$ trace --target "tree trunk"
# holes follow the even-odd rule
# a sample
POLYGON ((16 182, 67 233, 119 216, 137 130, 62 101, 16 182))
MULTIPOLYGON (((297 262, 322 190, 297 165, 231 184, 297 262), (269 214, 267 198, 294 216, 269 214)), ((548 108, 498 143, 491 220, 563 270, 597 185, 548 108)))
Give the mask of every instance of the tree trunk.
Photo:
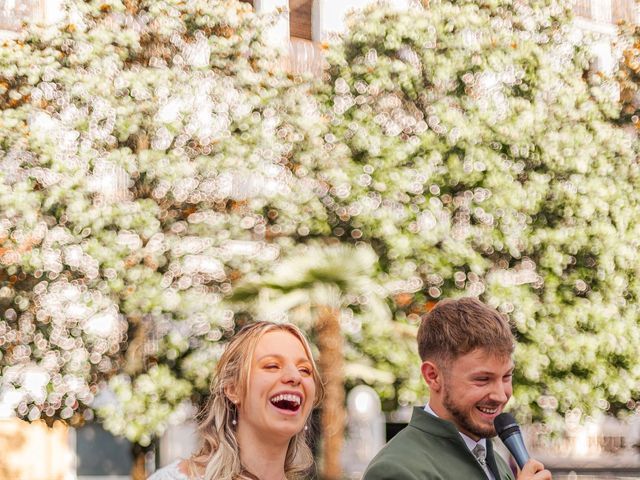
POLYGON ((133 458, 133 463, 131 471, 131 480, 146 480, 147 476, 146 467, 146 460, 145 456, 147 451, 149 447, 145 448, 137 444, 133 444, 131 449, 133 458))
POLYGON ((340 459, 344 436, 345 420, 344 363, 342 338, 339 320, 339 309, 326 306, 320 306, 316 330, 317 334, 317 343, 320 352, 319 365, 325 384, 325 397, 322 405, 321 416, 321 428, 322 448, 321 471, 323 480, 340 480, 342 476, 342 469, 340 459))

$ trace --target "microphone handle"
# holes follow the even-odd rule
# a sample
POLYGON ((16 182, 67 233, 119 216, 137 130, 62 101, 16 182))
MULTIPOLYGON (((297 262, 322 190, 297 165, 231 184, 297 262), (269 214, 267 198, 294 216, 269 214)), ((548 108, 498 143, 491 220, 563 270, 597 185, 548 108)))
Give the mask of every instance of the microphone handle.
POLYGON ((530 457, 523 440, 521 434, 514 434, 503 440, 503 442, 513 456, 521 470, 525 464, 529 459, 530 457))

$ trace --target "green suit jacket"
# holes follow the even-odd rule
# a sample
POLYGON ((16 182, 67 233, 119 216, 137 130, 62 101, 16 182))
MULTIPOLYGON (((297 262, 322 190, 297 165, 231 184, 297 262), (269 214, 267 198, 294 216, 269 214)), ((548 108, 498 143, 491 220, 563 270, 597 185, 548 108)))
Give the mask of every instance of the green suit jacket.
MULTIPOLYGON (((397 434, 374 458, 369 465, 362 480, 487 480, 486 474, 466 445, 453 423, 438 418, 426 412, 420 407, 415 407, 411 420, 407 427, 397 434)), ((491 441, 487 439, 487 464, 497 480, 514 480, 513 474, 504 460, 494 453, 491 441)))

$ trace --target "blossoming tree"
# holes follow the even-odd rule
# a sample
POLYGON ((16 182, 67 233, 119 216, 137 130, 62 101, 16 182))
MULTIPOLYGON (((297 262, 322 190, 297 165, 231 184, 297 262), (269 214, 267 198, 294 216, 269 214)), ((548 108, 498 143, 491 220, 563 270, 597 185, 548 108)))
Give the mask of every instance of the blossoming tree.
MULTIPOLYGON (((209 380, 226 338, 247 318, 225 301, 239 282, 259 281, 280 258, 305 255, 304 244, 317 237, 316 247, 333 238, 323 202, 330 186, 318 173, 332 164, 331 145, 325 141, 326 125, 306 82, 282 74, 278 54, 263 41, 268 19, 259 19, 247 4, 234 1, 80 1, 68 1, 66 22, 48 29, 30 29, 15 41, 5 42, 0 53, 0 86, 2 142, 0 146, 0 240, 2 376, 0 403, 6 412, 29 420, 62 418, 76 424, 97 415, 107 429, 145 447, 171 423, 183 421, 207 392, 209 380)), ((363 290, 353 289, 331 311, 345 307, 342 324, 351 332, 349 378, 384 378, 387 388, 394 380, 358 355, 359 333, 364 317, 389 334, 389 312, 383 308, 382 321, 371 321, 363 290)), ((318 332, 320 350, 344 340, 333 327, 331 336, 318 332)), ((342 370, 333 368, 337 410, 341 409, 342 370)), ((313 317, 306 317, 308 332, 315 328, 313 317)), ((331 316, 332 326, 340 328, 337 316, 331 316)))
POLYGON ((222 299, 245 274, 266 269, 289 247, 291 237, 301 238, 324 231, 323 211, 312 176, 323 142, 317 131, 321 118, 304 85, 279 74, 279 57, 263 40, 267 19, 259 19, 248 4, 239 1, 69 1, 67 21, 49 29, 31 28, 18 39, 5 42, 0 51, 0 323, 1 366, 0 406, 22 418, 60 418, 75 421, 92 417, 90 406, 97 406, 108 429, 142 445, 187 414, 190 401, 207 392, 209 379, 225 337, 235 329, 234 314, 222 299), (115 399, 95 398, 99 385, 109 377, 115 399))
MULTIPOLYGON (((558 418, 557 414, 577 408, 587 412, 624 409, 638 398, 639 372, 635 359, 640 332, 637 301, 640 293, 638 254, 639 169, 631 137, 615 125, 615 104, 603 94, 607 90, 588 81, 589 55, 580 31, 571 25, 570 5, 553 0, 523 2, 515 0, 449 1, 431 1, 428 8, 407 13, 376 7, 350 17, 351 33, 328 54, 330 80, 323 93, 337 152, 345 159, 332 175, 332 222, 342 238, 370 243, 376 250, 396 290, 397 321, 417 322, 419 314, 440 298, 463 295, 479 296, 512 318, 520 340, 516 352, 515 400, 520 413, 529 418, 558 418)), ((416 391, 398 389, 400 402, 414 402, 416 391)))

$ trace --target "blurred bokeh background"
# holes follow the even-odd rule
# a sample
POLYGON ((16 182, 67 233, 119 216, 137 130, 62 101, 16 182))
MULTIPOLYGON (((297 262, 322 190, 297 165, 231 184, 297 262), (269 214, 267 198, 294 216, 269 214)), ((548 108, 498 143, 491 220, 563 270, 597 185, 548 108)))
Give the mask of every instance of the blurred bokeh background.
POLYGON ((518 339, 512 408, 524 426, 532 452, 556 473, 554 478, 640 478, 640 310, 639 108, 640 35, 637 4, 631 0, 460 0, 456 1, 276 0, 0 0, 0 479, 141 479, 176 458, 188 456, 197 444, 192 418, 206 397, 211 374, 229 336, 251 320, 293 321, 310 335, 327 387, 327 398, 315 417, 314 440, 319 479, 357 478, 380 446, 406 423, 410 407, 427 401, 414 341, 419 320, 440 298, 474 295, 511 317, 518 339))

